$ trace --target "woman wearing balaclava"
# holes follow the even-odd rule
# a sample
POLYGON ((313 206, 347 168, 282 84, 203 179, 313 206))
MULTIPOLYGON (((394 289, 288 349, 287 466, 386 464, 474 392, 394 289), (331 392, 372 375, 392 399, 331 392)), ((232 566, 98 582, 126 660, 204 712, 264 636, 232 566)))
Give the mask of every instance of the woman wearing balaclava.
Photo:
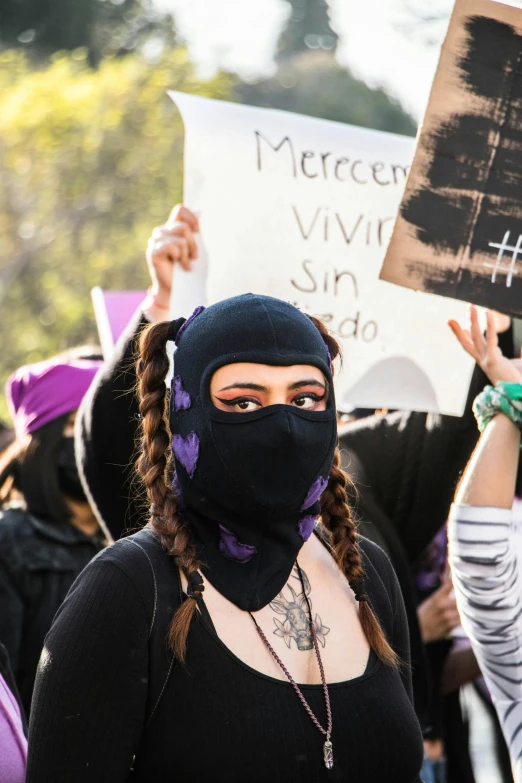
POLYGON ((346 500, 346 477, 340 469, 331 363, 339 349, 322 325, 281 300, 248 294, 196 310, 191 319, 155 324, 143 333, 138 370, 143 436, 139 467, 151 503, 148 527, 104 550, 81 574, 60 610, 48 636, 37 679, 29 736, 28 783, 155 781, 352 781, 356 783, 417 782, 423 754, 422 738, 411 702, 407 627, 398 582, 384 553, 373 544, 357 536, 346 500), (169 405, 170 433, 166 415, 167 341, 177 343, 169 405))
POLYGON ((56 612, 77 575, 103 545, 103 537, 82 490, 75 464, 73 431, 74 415, 101 362, 72 354, 20 368, 12 375, 7 384, 7 396, 17 436, 0 460, 0 641, 7 648, 13 672, 25 710, 29 712, 34 679, 45 636, 56 612))

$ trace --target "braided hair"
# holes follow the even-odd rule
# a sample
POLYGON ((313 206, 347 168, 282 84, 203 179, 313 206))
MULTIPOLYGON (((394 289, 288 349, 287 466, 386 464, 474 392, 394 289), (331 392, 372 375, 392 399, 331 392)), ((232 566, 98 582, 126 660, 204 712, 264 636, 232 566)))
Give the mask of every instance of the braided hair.
MULTIPOLYGON (((202 566, 172 486, 174 469, 171 448, 171 436, 168 420, 166 377, 170 365, 166 350, 169 330, 168 321, 148 326, 141 334, 137 367, 139 403, 141 418, 141 451, 137 464, 137 470, 145 485, 150 506, 150 520, 148 524, 191 585, 188 597, 175 612, 168 632, 168 643, 178 661, 185 662, 187 637, 201 591, 193 574, 202 566)), ((340 452, 337 448, 327 487, 321 498, 321 513, 323 526, 328 532, 336 561, 350 583, 359 601, 359 618, 368 643, 383 662, 393 665, 398 664, 398 657, 388 643, 364 593, 364 572, 357 542, 357 532, 347 501, 346 488, 348 477, 340 468, 340 452)), ((311 317, 328 348, 332 361, 340 354, 340 347, 319 319, 311 317)))
MULTIPOLYGON (((339 447, 337 447, 327 486, 321 497, 321 518, 324 528, 328 531, 334 555, 339 566, 349 582, 359 603, 359 617, 362 629, 371 648, 384 663, 396 666, 399 662, 399 658, 388 642, 384 633, 371 607, 364 589, 364 571, 357 539, 357 529, 348 503, 346 486, 350 480, 347 475, 341 468, 341 456, 339 447)), ((340 346, 322 321, 314 317, 309 317, 320 332, 328 348, 332 362, 341 354, 340 346)))
MULTIPOLYGON (((166 350, 169 322, 162 322, 146 328, 140 337, 139 356, 137 366, 139 405, 141 417, 141 451, 137 464, 137 469, 145 485, 150 504, 150 520, 148 524, 157 535, 162 545, 187 579, 202 566, 180 509, 177 497, 172 488, 173 464, 171 445, 171 436, 168 420, 166 377, 169 369, 169 360, 166 350)), ((168 641, 176 659, 184 662, 188 632, 197 604, 198 592, 195 588, 175 613, 169 628, 168 641)))

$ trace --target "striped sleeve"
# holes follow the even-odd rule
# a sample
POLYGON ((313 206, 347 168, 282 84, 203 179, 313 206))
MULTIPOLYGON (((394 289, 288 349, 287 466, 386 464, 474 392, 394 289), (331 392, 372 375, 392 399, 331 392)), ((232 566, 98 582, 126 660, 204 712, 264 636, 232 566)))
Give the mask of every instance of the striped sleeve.
POLYGON ((513 523, 512 511, 498 508, 453 505, 449 525, 450 559, 456 596, 463 626, 470 639, 482 672, 492 696, 509 747, 516 783, 522 783, 522 582, 519 533, 513 523))

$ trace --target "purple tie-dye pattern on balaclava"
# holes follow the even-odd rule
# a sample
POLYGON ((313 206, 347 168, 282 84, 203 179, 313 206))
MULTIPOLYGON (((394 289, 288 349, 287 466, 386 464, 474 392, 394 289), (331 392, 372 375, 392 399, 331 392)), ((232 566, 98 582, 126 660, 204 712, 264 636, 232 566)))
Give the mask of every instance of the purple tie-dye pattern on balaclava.
POLYGON ((316 517, 312 516, 304 516, 298 523, 298 531, 303 541, 307 541, 311 535, 314 529, 316 517))
POLYGON ((190 478, 192 478, 196 469, 199 456, 200 441, 196 432, 191 432, 184 438, 180 435, 175 434, 173 438, 173 450, 176 458, 186 470, 190 478))
POLYGON ((173 397, 174 409, 176 412, 189 409, 192 403, 190 395, 184 390, 181 376, 175 376, 173 383, 173 389, 174 393, 173 397))
POLYGON ((176 336, 175 340, 175 344, 178 345, 182 335, 186 329, 194 320, 199 314, 205 310, 205 306, 199 304, 195 309, 189 317, 182 325, 179 329, 176 336))
POLYGON ((228 559, 238 563, 247 563, 257 552, 257 547, 241 543, 236 536, 236 535, 220 524, 219 526, 220 532, 220 537, 219 548, 222 555, 228 559))
POLYGON ((301 512, 306 510, 316 503, 326 488, 329 480, 319 476, 313 483, 309 490, 305 499, 301 507, 301 512))

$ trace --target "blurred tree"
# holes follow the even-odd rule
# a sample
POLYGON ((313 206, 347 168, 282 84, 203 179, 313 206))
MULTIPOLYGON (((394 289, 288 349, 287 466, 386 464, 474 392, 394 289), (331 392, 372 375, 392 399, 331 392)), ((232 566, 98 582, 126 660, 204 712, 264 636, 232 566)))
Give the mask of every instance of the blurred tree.
POLYGON ((290 57, 297 53, 309 50, 325 50, 336 51, 338 37, 330 25, 327 0, 285 0, 291 5, 291 13, 287 24, 278 41, 278 59, 290 57))
POLYGON ((89 64, 98 65, 102 57, 113 54, 124 54, 137 48, 151 39, 172 45, 176 36, 172 16, 158 11, 151 0, 2 0, 0 7, 0 48, 22 47, 35 59, 44 59, 58 50, 73 50, 80 47, 87 47, 89 64))
POLYGON ((239 101, 250 104, 281 109, 370 128, 414 136, 416 131, 416 125, 412 117, 382 89, 373 89, 354 77, 349 70, 339 65, 332 52, 307 51, 280 61, 276 76, 253 83, 239 83, 235 89, 235 96, 239 101))
MULTIPOLYGON (((152 227, 165 221, 172 205, 182 197, 182 124, 174 105, 164 92, 168 88, 219 98, 229 98, 230 77, 219 75, 205 84, 196 78, 184 50, 180 48, 163 53, 153 66, 140 54, 104 61, 96 72, 86 66, 86 49, 55 57, 49 68, 32 72, 23 53, 15 50, 0 53, 0 291, 2 350, 0 361, 0 388, 10 371, 25 362, 36 361, 74 344, 98 339, 89 292, 94 285, 115 289, 145 288, 148 282, 143 252, 152 227)), ((6 408, 0 407, 0 419, 6 408)))

